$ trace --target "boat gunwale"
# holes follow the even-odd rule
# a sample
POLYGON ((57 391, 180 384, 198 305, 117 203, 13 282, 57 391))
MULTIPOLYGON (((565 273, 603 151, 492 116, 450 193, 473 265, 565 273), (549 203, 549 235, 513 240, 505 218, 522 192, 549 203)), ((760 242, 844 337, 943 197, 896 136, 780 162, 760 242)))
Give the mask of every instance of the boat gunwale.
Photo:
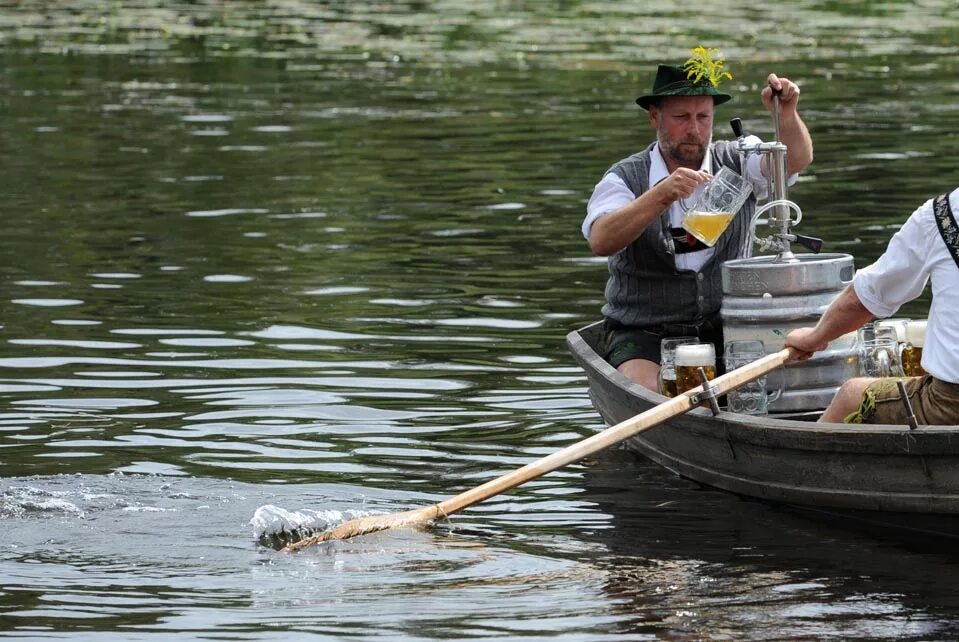
MULTIPOLYGON (((908 425, 823 423, 776 417, 771 415, 757 416, 743 415, 722 410, 716 416, 709 409, 698 408, 685 413, 684 418, 697 431, 713 434, 717 423, 732 431, 728 436, 737 442, 769 445, 771 435, 790 442, 790 438, 803 441, 801 445, 786 445, 807 450, 847 450, 864 453, 943 454, 959 453, 959 426, 921 426, 913 431, 908 425), (944 450, 941 446, 952 443, 952 447, 944 450)), ((612 366, 597 353, 583 332, 594 331, 601 321, 567 333, 567 343, 574 356, 589 376, 600 376, 612 387, 620 389, 651 407, 664 403, 667 398, 630 380, 612 366)))

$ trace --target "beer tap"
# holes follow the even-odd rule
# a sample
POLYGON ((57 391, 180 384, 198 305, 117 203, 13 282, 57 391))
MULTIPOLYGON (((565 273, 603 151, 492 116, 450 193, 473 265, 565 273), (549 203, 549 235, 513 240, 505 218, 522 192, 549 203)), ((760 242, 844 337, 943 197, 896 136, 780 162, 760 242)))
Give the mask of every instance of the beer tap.
POLYGON ((774 124, 776 141, 771 142, 749 141, 740 118, 734 118, 729 122, 736 137, 738 150, 745 157, 753 153, 760 154, 765 164, 770 196, 767 202, 756 209, 751 222, 744 255, 750 256, 758 217, 768 211, 772 211, 768 222, 775 232, 766 238, 756 239, 761 250, 778 252, 775 262, 799 262, 791 250, 791 242, 797 242, 817 254, 823 245, 821 239, 795 234, 790 229, 802 220, 802 212, 798 205, 787 198, 787 185, 786 160, 787 146, 780 141, 779 124, 779 94, 774 92, 774 124), (791 212, 795 212, 796 218, 792 218, 791 212))

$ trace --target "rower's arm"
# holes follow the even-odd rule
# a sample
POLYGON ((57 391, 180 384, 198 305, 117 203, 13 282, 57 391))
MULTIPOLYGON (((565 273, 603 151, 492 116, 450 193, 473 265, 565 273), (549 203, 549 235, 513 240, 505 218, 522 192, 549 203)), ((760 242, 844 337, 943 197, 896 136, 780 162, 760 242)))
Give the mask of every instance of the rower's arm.
POLYGON ((815 327, 795 329, 788 334, 785 341, 785 346, 796 350, 801 353, 799 359, 807 359, 814 353, 825 349, 831 341, 842 335, 856 330, 873 318, 873 314, 863 305, 851 282, 828 307, 815 327))

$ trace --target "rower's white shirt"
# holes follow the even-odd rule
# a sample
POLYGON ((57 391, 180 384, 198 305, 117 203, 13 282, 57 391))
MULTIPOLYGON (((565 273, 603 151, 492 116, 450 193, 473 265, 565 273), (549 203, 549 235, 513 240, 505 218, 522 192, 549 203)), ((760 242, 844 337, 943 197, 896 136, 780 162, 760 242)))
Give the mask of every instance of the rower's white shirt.
MULTIPOLYGON (((622 208, 637 198, 618 175, 608 171, 596 185, 587 205, 587 214, 581 227, 584 237, 588 240, 593 223, 602 216, 622 208)), ((761 172, 760 155, 751 153, 746 160, 745 177, 750 183, 757 198, 765 198, 767 191, 767 180, 761 172)), ((699 271, 714 253, 714 248, 707 248, 702 250, 675 255, 675 262, 677 270, 688 270, 699 271)), ((681 227, 684 213, 699 197, 705 184, 700 184, 689 198, 677 200, 670 205, 668 212, 671 227, 681 227)), ((670 173, 657 145, 652 148, 650 156, 649 185, 653 186, 670 175, 670 173)), ((699 170, 712 174, 711 155, 707 153, 699 170)), ((757 136, 748 136, 745 140, 747 144, 752 145, 762 142, 757 136)), ((789 175, 787 182, 790 186, 796 181, 798 174, 789 175)))
MULTIPOLYGON (((894 315, 903 304, 919 296, 931 278, 932 284, 932 302, 930 307, 921 364, 924 370, 936 378, 951 383, 959 383, 959 270, 939 232, 931 199, 917 209, 891 239, 885 252, 875 263, 858 271, 853 280, 853 287, 863 305, 876 317, 885 318, 894 315)), ((948 199, 954 215, 959 215, 959 190, 953 190, 948 199)))

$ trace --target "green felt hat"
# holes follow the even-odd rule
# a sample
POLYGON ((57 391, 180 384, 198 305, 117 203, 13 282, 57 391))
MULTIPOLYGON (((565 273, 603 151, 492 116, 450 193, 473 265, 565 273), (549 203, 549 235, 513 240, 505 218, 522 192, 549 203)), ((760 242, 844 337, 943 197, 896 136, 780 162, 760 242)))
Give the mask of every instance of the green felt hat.
POLYGON ((650 105, 662 97, 679 96, 713 96, 715 106, 730 101, 731 96, 718 90, 708 79, 704 77, 697 81, 690 78, 682 66, 659 65, 651 93, 638 97, 635 102, 644 109, 648 110, 650 105))

